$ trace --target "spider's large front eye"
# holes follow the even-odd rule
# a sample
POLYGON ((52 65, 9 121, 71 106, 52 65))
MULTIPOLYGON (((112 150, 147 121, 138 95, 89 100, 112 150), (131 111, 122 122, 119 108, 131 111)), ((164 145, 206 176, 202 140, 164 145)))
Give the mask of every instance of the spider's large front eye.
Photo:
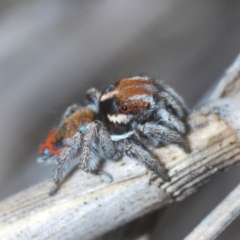
POLYGON ((124 105, 121 106, 121 111, 123 112, 127 112, 128 110, 128 106, 124 104, 124 105))

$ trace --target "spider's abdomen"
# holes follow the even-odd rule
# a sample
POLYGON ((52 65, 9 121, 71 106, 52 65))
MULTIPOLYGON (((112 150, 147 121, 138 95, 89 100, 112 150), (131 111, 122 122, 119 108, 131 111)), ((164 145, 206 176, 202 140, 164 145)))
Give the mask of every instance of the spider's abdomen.
POLYGON ((92 110, 88 108, 82 108, 84 109, 79 109, 77 110, 64 121, 61 126, 58 127, 53 129, 49 132, 48 136, 44 143, 40 146, 39 151, 40 154, 44 156, 45 159, 54 155, 59 155, 62 151, 68 144, 70 141, 74 136, 76 132, 80 132, 80 134, 84 134, 86 130, 89 123, 93 121, 95 116, 92 110))
POLYGON ((79 109, 73 114, 68 118, 65 121, 60 127, 57 132, 57 135, 59 139, 62 139, 71 138, 72 134, 73 136, 75 132, 78 131, 84 132, 85 131, 88 124, 94 120, 95 116, 95 115, 92 110, 88 108, 83 108, 85 109, 79 109))
POLYGON ((58 142, 56 131, 57 133, 57 129, 53 129, 51 130, 50 130, 48 135, 44 143, 42 143, 39 149, 39 154, 43 155, 45 158, 49 157, 53 155, 57 155, 61 153, 61 144, 59 140, 58 142))

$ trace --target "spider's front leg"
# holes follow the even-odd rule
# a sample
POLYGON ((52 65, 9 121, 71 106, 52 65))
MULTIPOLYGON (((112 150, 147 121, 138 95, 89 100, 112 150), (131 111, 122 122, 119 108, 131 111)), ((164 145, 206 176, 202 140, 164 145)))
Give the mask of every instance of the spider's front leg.
POLYGON ((162 108, 158 108, 155 112, 155 119, 156 117, 155 123, 162 126, 165 126, 171 130, 178 132, 180 135, 184 135, 186 132, 186 128, 185 124, 182 119, 179 118, 170 112, 166 110, 168 109, 162 108))
POLYGON ((165 169, 160 164, 158 160, 154 157, 150 153, 144 146, 139 143, 140 144, 136 144, 134 141, 124 140, 124 153, 131 158, 133 158, 141 162, 150 170, 154 172, 159 176, 165 181, 169 181, 170 179, 165 169))
POLYGON ((159 81, 155 81, 156 89, 157 87, 158 91, 156 95, 156 99, 157 105, 161 108, 169 109, 175 116, 181 119, 184 119, 186 116, 188 112, 188 110, 182 98, 181 97, 174 89, 167 85, 163 84, 159 81))
POLYGON ((112 181, 112 177, 108 174, 100 170, 99 171, 99 166, 102 160, 105 159, 109 159, 113 158, 115 152, 115 148, 113 143, 108 132, 102 122, 95 120, 96 121, 92 122, 87 126, 83 141, 82 149, 79 158, 80 158, 80 162, 79 167, 86 172, 89 172, 97 174, 101 174, 104 180, 108 182, 112 181))
POLYGON ((143 125, 139 124, 136 129, 137 135, 139 139, 143 144, 144 146, 148 146, 157 147, 164 145, 168 145, 172 144, 176 145, 184 150, 184 151, 189 152, 189 150, 185 140, 182 134, 177 131, 174 130, 162 125, 156 123, 150 122, 148 122, 144 124, 143 125))
POLYGON ((160 90, 156 95, 156 103, 154 107, 155 114, 155 118, 154 122, 150 122, 137 127, 138 133, 148 139, 147 145, 150 145, 156 147, 160 145, 165 145, 174 144, 182 148, 186 152, 190 152, 189 147, 186 142, 185 137, 187 130, 187 125, 186 121, 188 110, 183 100, 172 88, 168 86, 157 82, 156 86, 160 90))

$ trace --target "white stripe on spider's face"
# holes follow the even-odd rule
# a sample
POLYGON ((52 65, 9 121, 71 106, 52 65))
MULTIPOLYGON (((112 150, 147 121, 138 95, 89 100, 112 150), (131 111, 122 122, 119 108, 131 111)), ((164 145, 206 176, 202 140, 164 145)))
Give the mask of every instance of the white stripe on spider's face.
POLYGON ((108 99, 110 99, 117 95, 118 94, 118 90, 113 90, 115 91, 112 91, 108 93, 103 94, 100 99, 100 102, 102 102, 108 99))
POLYGON ((133 117, 132 115, 118 114, 110 115, 109 113, 107 116, 110 122, 121 124, 122 123, 127 124, 133 117))
POLYGON ((128 80, 148 80, 151 78, 144 76, 133 76, 135 77, 125 78, 128 80))
POLYGON ((135 95, 129 98, 128 100, 140 100, 145 102, 149 102, 151 105, 154 105, 154 101, 152 96, 145 94, 141 94, 139 95, 135 95))

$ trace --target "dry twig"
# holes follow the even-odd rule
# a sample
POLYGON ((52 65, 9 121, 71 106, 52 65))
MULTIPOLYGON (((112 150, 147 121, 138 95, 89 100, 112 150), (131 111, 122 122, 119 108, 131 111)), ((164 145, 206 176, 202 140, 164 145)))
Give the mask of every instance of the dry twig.
POLYGON ((240 185, 238 185, 210 214, 183 240, 193 240, 197 239, 202 240, 212 240, 216 238, 229 224, 239 216, 240 212, 240 201, 239 203, 240 195, 240 185))
MULTIPOLYGON (((216 238, 220 233, 224 231, 227 226, 239 216, 240 212, 240 200, 239 202, 240 194, 240 184, 209 214, 184 240, 192 240, 196 239, 207 240, 212 240, 216 238)), ((240 54, 232 65, 227 71, 213 92, 210 99, 216 99, 226 97, 238 98, 240 91, 240 54)), ((237 110, 238 106, 236 106, 236 110, 234 115, 232 116, 233 120, 228 119, 232 122, 237 122, 240 116, 240 114, 237 110)), ((239 130, 240 129, 236 128, 236 132, 239 138, 239 130)))

